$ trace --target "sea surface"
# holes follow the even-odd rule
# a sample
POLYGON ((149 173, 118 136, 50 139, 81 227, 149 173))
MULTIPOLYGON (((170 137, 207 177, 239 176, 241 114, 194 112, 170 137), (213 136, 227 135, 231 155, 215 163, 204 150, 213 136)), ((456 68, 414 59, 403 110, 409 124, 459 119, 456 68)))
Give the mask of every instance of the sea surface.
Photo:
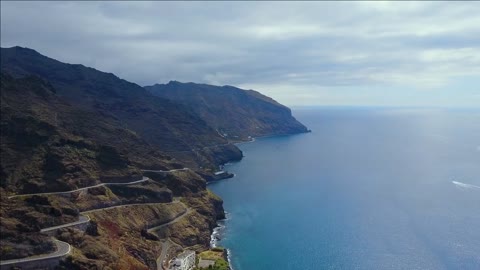
POLYGON ((341 269, 465 269, 480 270, 480 110, 441 109, 349 108, 329 107, 331 108, 296 109, 293 114, 310 129, 312 133, 258 139, 254 142, 239 145, 245 156, 242 161, 225 166, 227 170, 236 174, 234 178, 212 184, 208 187, 222 197, 228 216, 218 244, 229 249, 234 270, 341 269))

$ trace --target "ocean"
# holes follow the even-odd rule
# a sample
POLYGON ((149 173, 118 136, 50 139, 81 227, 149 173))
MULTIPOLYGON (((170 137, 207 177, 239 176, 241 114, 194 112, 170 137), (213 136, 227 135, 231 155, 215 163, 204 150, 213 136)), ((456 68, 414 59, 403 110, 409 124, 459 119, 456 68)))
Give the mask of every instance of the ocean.
POLYGON ((232 265, 235 270, 338 269, 480 269, 480 110, 473 109, 320 107, 294 110, 295 117, 311 129, 311 133, 257 139, 253 142, 239 145, 245 156, 242 161, 226 165, 225 169, 235 174, 234 178, 210 184, 209 188, 223 198, 227 217, 219 236, 218 245, 228 248, 232 265))

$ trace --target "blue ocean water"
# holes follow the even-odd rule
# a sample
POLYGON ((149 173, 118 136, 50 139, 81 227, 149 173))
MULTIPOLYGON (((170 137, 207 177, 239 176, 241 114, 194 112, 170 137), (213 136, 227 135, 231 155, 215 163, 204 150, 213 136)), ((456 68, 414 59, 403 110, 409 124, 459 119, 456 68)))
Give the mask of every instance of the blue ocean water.
POLYGON ((222 197, 228 216, 226 227, 219 244, 230 249, 232 264, 235 270, 332 269, 480 269, 480 110, 367 108, 322 108, 295 110, 295 116, 311 129, 313 133, 258 139, 254 142, 239 145, 246 156, 241 162, 227 165, 226 169, 236 174, 234 178, 212 184, 208 187, 222 197))

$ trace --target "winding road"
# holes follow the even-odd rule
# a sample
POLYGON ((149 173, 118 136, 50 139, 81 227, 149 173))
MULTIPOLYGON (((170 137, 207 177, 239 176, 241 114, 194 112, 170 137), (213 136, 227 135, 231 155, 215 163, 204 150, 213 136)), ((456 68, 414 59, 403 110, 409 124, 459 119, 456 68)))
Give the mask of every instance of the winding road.
POLYGON ((94 209, 81 212, 79 213, 84 214, 95 212, 108 210, 116 208, 121 208, 133 206, 137 206, 154 205, 162 204, 169 205, 169 204, 182 203, 175 198, 174 199, 172 202, 160 203, 162 202, 152 203, 143 203, 125 204, 119 205, 102 208, 94 209))
POLYGON ((174 242, 169 238, 165 239, 167 240, 162 241, 162 242, 161 246, 162 250, 161 254, 159 256, 156 261, 157 263, 157 270, 160 270, 167 269, 162 267, 163 263, 167 261, 166 259, 168 254, 168 250, 169 250, 171 246, 177 246, 181 249, 183 249, 184 248, 180 245, 174 242))
POLYGON ((45 228, 40 230, 41 233, 49 232, 55 230, 68 227, 82 224, 90 222, 90 218, 88 215, 84 216, 85 215, 80 215, 78 221, 65 224, 52 227, 45 228))
MULTIPOLYGON (((193 211, 193 210, 181 202, 180 202, 178 198, 174 198, 173 202, 165 203, 146 203, 126 204, 96 209, 85 211, 80 213, 79 220, 77 221, 61 225, 41 229, 40 232, 43 233, 90 222, 90 217, 85 214, 99 211, 103 211, 116 208, 120 208, 133 206, 137 206, 165 204, 173 204, 180 203, 185 206, 185 211, 180 214, 170 221, 160 225, 148 229, 148 232, 152 232, 176 222, 193 211)), ((52 253, 33 256, 24 258, 0 261, 0 268, 2 269, 20 264, 24 264, 30 262, 46 260, 58 258, 59 260, 70 253, 72 249, 70 244, 67 243, 54 238, 54 240, 57 250, 52 253)), ((140 180, 123 183, 103 183, 91 186, 68 191, 58 192, 52 192, 14 195, 7 197, 8 199, 38 195, 68 194, 80 191, 103 186, 122 185, 131 185, 140 183, 151 180, 147 177, 144 177, 140 180)), ((161 270, 161 263, 166 256, 171 244, 169 239, 162 243, 162 251, 160 255, 157 259, 157 265, 161 270)), ((166 173, 189 170, 189 168, 184 168, 180 169, 174 169, 165 171, 161 170, 141 170, 145 172, 155 172, 166 173)))
POLYGON ((13 195, 6 198, 10 199, 20 197, 24 197, 33 196, 38 195, 36 196, 45 195, 68 194, 80 191, 86 190, 103 186, 127 185, 131 185, 140 183, 145 182, 150 180, 151 179, 147 177, 143 177, 141 178, 143 179, 130 182, 120 183, 103 183, 92 186, 85 187, 76 189, 75 190, 56 192, 36 193, 29 194, 25 194, 13 195))
MULTIPOLYGON (((170 224, 187 214, 191 213, 191 209, 187 207, 181 202, 176 198, 174 198, 174 201, 166 203, 144 203, 126 204, 114 206, 103 208, 96 209, 80 212, 79 220, 77 221, 60 225, 46 228, 39 230, 43 233, 59 229, 73 226, 90 222, 90 217, 86 214, 94 212, 110 210, 111 209, 128 207, 135 206, 157 205, 160 204, 166 205, 177 204, 179 203, 185 206, 186 210, 169 223, 170 224)), ((164 224, 159 226, 167 225, 169 224, 164 224)))
MULTIPOLYGON (((176 197, 173 202, 165 203, 143 203, 121 205, 98 209, 81 212, 81 214, 78 221, 52 227, 41 229, 42 233, 73 226, 85 223, 90 222, 90 217, 84 214, 93 212, 109 210, 110 209, 134 206, 154 205, 163 204, 175 204, 179 203, 185 206, 185 211, 178 215, 172 220, 157 226, 151 228, 146 231, 152 232, 169 225, 171 225, 192 212, 193 210, 180 201, 176 197)), ((2 261, 0 261, 1 266, 13 265, 17 264, 50 259, 57 258, 61 259, 61 257, 65 256, 71 252, 71 247, 68 243, 55 239, 54 239, 57 249, 54 253, 46 254, 24 258, 2 261)), ((162 252, 157 259, 157 265, 163 261, 171 244, 169 243, 170 239, 165 242, 162 242, 162 252)))
POLYGON ((168 222, 151 228, 147 229, 147 232, 151 233, 171 224, 175 223, 179 220, 187 215, 188 215, 193 211, 191 208, 187 207, 181 202, 178 202, 185 206, 185 211, 178 215, 172 220, 168 222))
MULTIPOLYGON (((157 266, 157 270, 161 270, 165 268, 163 268, 163 264, 166 260, 167 254, 168 256, 168 251, 172 244, 175 245, 179 245, 171 241, 168 237, 166 240, 162 241, 161 246, 161 253, 157 259, 156 262, 157 266)), ((185 205, 181 202, 178 203, 182 203, 185 207, 185 210, 170 221, 160 225, 147 229, 148 234, 149 233, 154 233, 155 235, 155 231, 175 223, 187 215, 189 215, 193 210, 185 205)))
MULTIPOLYGON (((151 180, 150 178, 143 176, 141 180, 131 181, 133 182, 113 183, 101 183, 96 185, 80 188, 73 190, 68 191, 52 192, 39 193, 23 194, 19 194, 6 197, 9 199, 15 198, 22 197, 45 195, 67 194, 99 187, 104 186, 126 185, 131 185, 140 183, 145 182, 151 180)), ((191 170, 188 168, 180 168, 182 169, 162 170, 142 170, 140 171, 146 172, 167 173, 168 173, 191 170)))
POLYGON ((161 243, 161 253, 157 259, 156 261, 157 269, 158 270, 162 270, 163 268, 163 264, 167 255, 168 250, 170 247, 171 246, 169 238, 161 243))
POLYGON ((57 250, 53 253, 34 256, 26 258, 19 259, 15 259, 3 261, 0 261, 0 266, 14 266, 15 264, 24 263, 42 260, 46 260, 50 259, 59 258, 59 259, 67 255, 71 252, 71 248, 70 244, 67 243, 56 239, 54 239, 56 246, 57 250))
POLYGON ((185 168, 178 169, 166 170, 168 171, 162 170, 143 170, 141 171, 146 172, 163 173, 168 173, 180 171, 186 171, 191 169, 185 167, 185 168))

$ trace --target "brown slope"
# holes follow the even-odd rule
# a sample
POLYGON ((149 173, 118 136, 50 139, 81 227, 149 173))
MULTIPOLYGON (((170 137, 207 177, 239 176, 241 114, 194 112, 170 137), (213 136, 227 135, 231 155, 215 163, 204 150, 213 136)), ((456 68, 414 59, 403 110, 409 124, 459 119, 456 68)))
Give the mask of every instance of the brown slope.
MULTIPOLYGON (((12 192, 27 193, 67 190, 112 180, 121 181, 135 177, 141 172, 136 168, 145 165, 162 168, 172 167, 171 162, 133 132, 126 129, 118 128, 113 119, 73 106, 56 95, 56 91, 49 82, 34 76, 15 78, 1 73, 1 121, 0 236, 0 257, 5 260, 55 252, 55 247, 48 236, 39 232, 39 229, 76 221, 80 210, 87 206, 101 207, 107 204, 126 199, 124 203, 133 202, 163 202, 165 198, 158 197, 163 193, 178 196, 185 197, 185 203, 196 210, 181 224, 176 225, 175 230, 162 232, 167 237, 175 237, 177 242, 203 249, 208 246, 209 236, 218 218, 223 216, 222 201, 207 191, 205 180, 191 171, 165 176, 152 173, 152 180, 141 184, 108 188, 104 187, 90 189, 83 193, 76 193, 72 196, 54 195, 9 198, 12 192), (191 230, 192 226, 196 228, 194 239, 191 230)), ((56 234, 57 238, 70 244, 76 248, 65 269, 83 269, 88 265, 110 266, 113 270, 131 263, 133 268, 152 266, 149 262, 155 261, 158 243, 142 237, 141 230, 146 224, 162 222, 159 217, 150 215, 148 210, 161 208, 162 216, 173 210, 160 204, 156 206, 141 205, 127 207, 117 216, 102 211, 92 217, 94 228, 96 219, 100 217, 109 224, 98 223, 98 233, 90 235, 71 228, 61 229, 56 234), (119 239, 119 234, 109 231, 110 224, 116 224, 129 239, 119 239), (135 225, 125 220, 124 215, 134 216, 135 225), (130 254, 120 253, 127 248, 130 254)))
POLYGON ((59 190, 67 190, 77 187, 85 186, 104 181, 127 179, 138 176, 140 172, 137 168, 143 165, 169 167, 167 157, 162 155, 133 132, 116 126, 114 119, 107 118, 92 111, 83 110, 72 106, 58 97, 55 89, 47 82, 37 77, 31 76, 17 79, 2 73, 1 78, 1 186, 13 191, 32 192, 59 190))
MULTIPOLYGON (((51 252, 54 247, 47 236, 39 233, 40 228, 72 222, 78 219, 78 211, 83 203, 99 202, 110 203, 111 195, 116 196, 112 190, 91 189, 85 194, 71 197, 59 196, 37 196, 8 199, 12 192, 22 193, 67 190, 113 180, 120 181, 137 177, 140 172, 138 168, 169 168, 181 165, 161 154, 158 150, 187 158, 194 152, 196 159, 204 164, 216 164, 240 153, 234 146, 221 146, 227 142, 185 107, 150 95, 144 89, 108 74, 80 66, 64 64, 27 49, 2 49, 1 100, 1 115, 0 242, 2 259, 22 257, 51 252), (96 200, 81 201, 84 196, 88 199, 95 195, 96 200)), ((102 224, 98 225, 100 235, 90 235, 70 228, 58 231, 56 237, 73 245, 76 249, 66 269, 84 269, 85 265, 109 266, 114 269, 125 266, 125 260, 144 268, 157 256, 153 248, 158 244, 142 237, 139 230, 146 223, 153 222, 142 207, 131 206, 127 214, 134 212, 139 228, 125 223, 124 235, 132 235, 127 239, 114 239, 102 224), (112 261, 102 255, 107 253, 113 255, 112 261), (127 250, 130 255, 126 255, 122 250, 127 250)), ((148 196, 158 197, 155 186, 171 189, 178 196, 185 196, 186 204, 196 209, 194 214, 172 232, 164 232, 187 245, 200 245, 206 247, 217 218, 223 215, 220 199, 212 197, 206 190, 205 180, 193 172, 183 175, 158 179, 136 188, 132 186, 125 187, 121 194, 148 201, 148 196), (195 227, 196 238, 192 240, 191 227, 195 227)), ((108 217, 109 224, 122 224, 125 220, 123 215, 108 217)))

